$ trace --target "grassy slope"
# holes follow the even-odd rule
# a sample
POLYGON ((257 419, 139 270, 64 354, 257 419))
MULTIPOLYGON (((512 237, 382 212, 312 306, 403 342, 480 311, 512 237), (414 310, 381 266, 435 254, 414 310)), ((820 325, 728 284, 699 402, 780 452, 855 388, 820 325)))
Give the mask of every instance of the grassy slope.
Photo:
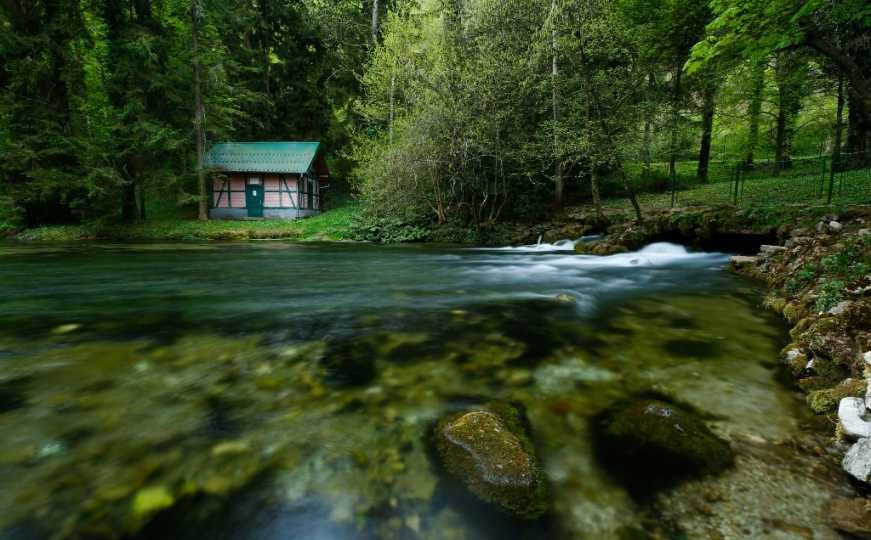
MULTIPOLYGON (((820 174, 803 176, 749 178, 743 183, 739 206, 772 206, 804 203, 822 205, 826 204, 826 193, 820 193, 820 174)), ((730 182, 717 182, 697 186, 678 192, 675 207, 732 204, 734 183, 730 182)), ((842 181, 836 180, 833 204, 854 204, 871 203, 871 178, 868 170, 844 172, 842 181), (837 192, 840 184, 841 190, 837 192)), ((667 208, 671 206, 671 193, 640 194, 638 198, 643 209, 667 208)), ((625 198, 614 198, 603 201, 604 206, 609 209, 631 210, 629 203, 625 198)), ((827 189, 827 185, 823 185, 823 190, 827 189)))
POLYGON ((270 239, 283 238, 301 240, 341 240, 350 239, 351 224, 360 209, 356 203, 348 202, 341 206, 317 216, 298 220, 213 220, 202 222, 191 219, 169 218, 150 220, 137 224, 120 224, 100 225, 96 224, 49 226, 26 230, 16 237, 22 240, 45 241, 70 241, 86 239, 119 240, 129 241, 270 239))

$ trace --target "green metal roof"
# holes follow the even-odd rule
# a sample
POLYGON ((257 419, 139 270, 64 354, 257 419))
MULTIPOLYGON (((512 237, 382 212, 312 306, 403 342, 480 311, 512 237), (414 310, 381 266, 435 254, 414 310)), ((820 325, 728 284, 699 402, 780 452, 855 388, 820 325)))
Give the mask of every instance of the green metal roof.
POLYGON ((218 143, 211 147, 204 157, 205 167, 220 169, 228 171, 290 173, 302 174, 308 171, 317 153, 319 146, 319 142, 248 142, 218 143))

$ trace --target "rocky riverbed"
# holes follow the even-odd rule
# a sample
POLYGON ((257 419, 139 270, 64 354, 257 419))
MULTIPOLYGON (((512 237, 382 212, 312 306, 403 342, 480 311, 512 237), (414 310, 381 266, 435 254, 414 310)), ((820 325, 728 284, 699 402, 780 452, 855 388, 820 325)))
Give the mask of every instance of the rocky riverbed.
POLYGON ((0 475, 6 488, 0 492, 0 531, 8 538, 266 539, 280 537, 465 539, 469 538, 838 538, 828 521, 860 507, 841 465, 844 448, 832 444, 826 417, 812 414, 778 378, 783 369, 775 360, 789 336, 777 317, 758 308, 759 288, 742 278, 722 271, 729 257, 662 243, 614 256, 577 255, 569 242, 495 250, 358 246, 304 246, 282 243, 230 245, 16 246, 5 251, 0 273, 0 475), (28 290, 9 285, 27 277, 28 290))
MULTIPOLYGON (((680 239, 698 245, 718 245, 744 251, 730 259, 730 270, 764 282, 768 290, 765 306, 779 314, 791 325, 790 342, 781 353, 782 361, 806 395, 809 408, 830 423, 836 453, 843 456, 842 466, 861 491, 867 491, 871 477, 871 344, 871 208, 854 206, 838 214, 823 214, 813 209, 794 211, 791 220, 775 219, 763 212, 722 209, 677 210, 655 214, 644 223, 624 222, 612 226, 602 238, 576 246, 579 252, 599 254, 620 253, 657 238, 680 239)), ((833 526, 844 532, 871 538, 871 512, 869 498, 858 497, 833 500, 829 504, 828 519, 833 526)))

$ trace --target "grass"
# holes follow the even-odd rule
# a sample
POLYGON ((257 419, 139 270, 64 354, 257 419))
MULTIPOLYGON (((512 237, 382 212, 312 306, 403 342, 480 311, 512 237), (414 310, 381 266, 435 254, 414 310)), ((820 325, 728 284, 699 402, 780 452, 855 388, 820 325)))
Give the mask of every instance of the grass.
MULTIPOLYGON (((805 203, 826 204, 827 198, 828 177, 822 180, 821 173, 770 177, 747 177, 739 187, 738 206, 780 206, 805 203)), ((704 206, 734 203, 734 182, 724 181, 696 185, 676 193, 675 207, 704 206)), ((864 169, 836 174, 833 198, 833 204, 856 204, 871 203, 871 169, 864 169)), ((663 193, 645 193, 638 196, 642 210, 668 208, 672 206, 670 192, 663 193)), ((609 210, 630 211, 631 207, 625 198, 613 198, 603 201, 603 206, 609 210)))
POLYGON ((93 224, 48 226, 25 230, 17 236, 20 240, 61 242, 93 239, 127 241, 227 240, 266 239, 290 239, 306 241, 334 241, 351 239, 352 223, 360 208, 356 202, 345 202, 342 206, 312 217, 295 220, 218 220, 200 221, 193 219, 161 218, 134 224, 93 224))

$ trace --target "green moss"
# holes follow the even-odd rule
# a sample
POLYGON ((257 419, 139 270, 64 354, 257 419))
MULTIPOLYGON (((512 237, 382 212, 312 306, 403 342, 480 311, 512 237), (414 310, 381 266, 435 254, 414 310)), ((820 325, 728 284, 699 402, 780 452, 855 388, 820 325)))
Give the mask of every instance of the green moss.
POLYGON ((801 304, 797 302, 789 302, 782 308, 781 312, 783 316, 787 321, 791 323, 795 323, 801 319, 805 314, 805 310, 801 304))
POLYGON ((524 519, 534 519, 539 517, 548 509, 547 488, 544 476, 537 462, 535 452, 516 407, 503 403, 490 403, 480 409, 453 414, 443 419, 437 424, 435 432, 436 448, 445 470, 462 483, 477 497, 514 516, 524 519))
POLYGON ((146 520, 158 511, 165 509, 171 506, 175 503, 175 498, 166 486, 159 485, 144 488, 137 492, 131 504, 131 518, 135 524, 132 529, 138 528, 138 525, 146 520))
POLYGON ((778 296, 770 295, 765 298, 764 303, 765 307, 774 311, 779 314, 783 313, 787 303, 785 299, 778 296))
POLYGON ((835 387, 821 390, 816 390, 809 393, 807 397, 807 401, 810 407, 815 413, 820 414, 832 412, 836 409, 841 399, 847 397, 864 395, 866 384, 865 380, 855 379, 847 379, 835 387))

